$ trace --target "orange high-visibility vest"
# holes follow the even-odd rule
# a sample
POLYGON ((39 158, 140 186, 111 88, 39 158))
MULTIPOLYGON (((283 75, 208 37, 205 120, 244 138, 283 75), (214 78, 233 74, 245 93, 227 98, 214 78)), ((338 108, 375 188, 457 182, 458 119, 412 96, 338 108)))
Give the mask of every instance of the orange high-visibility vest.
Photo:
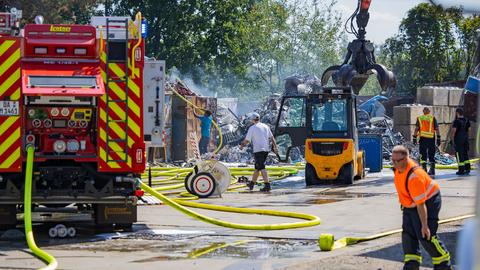
POLYGON ((414 170, 407 179, 407 175, 409 170, 418 165, 412 159, 408 159, 407 169, 401 173, 395 170, 394 175, 394 181, 398 195, 399 200, 402 206, 408 208, 412 208, 419 204, 423 203, 427 200, 431 198, 440 192, 440 189, 438 183, 430 178, 426 172, 421 168, 419 167, 414 170))
POLYGON ((434 118, 432 115, 428 114, 429 115, 424 115, 420 116, 417 118, 419 125, 419 135, 420 137, 429 138, 434 138, 435 131, 434 124, 434 118))

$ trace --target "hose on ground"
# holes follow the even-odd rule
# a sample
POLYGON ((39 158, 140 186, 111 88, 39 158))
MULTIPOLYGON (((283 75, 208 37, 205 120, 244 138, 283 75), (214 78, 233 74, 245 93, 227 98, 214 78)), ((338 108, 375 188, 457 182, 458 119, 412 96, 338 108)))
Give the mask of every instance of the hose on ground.
MULTIPOLYGON (((318 241, 318 245, 322 251, 330 251, 363 242, 369 241, 388 236, 398 233, 402 232, 402 229, 396 229, 398 230, 393 230, 373 235, 366 237, 344 237, 340 239, 335 241, 333 234, 321 234, 318 241)), ((464 215, 457 217, 443 220, 439 221, 439 224, 451 222, 465 219, 470 218, 476 215, 464 215)))
POLYGON ((320 224, 320 219, 317 217, 309 214, 270 210, 257 209, 251 208, 241 208, 206 204, 186 201, 175 199, 170 199, 159 192, 138 180, 136 184, 143 190, 157 198, 164 203, 185 214, 198 220, 208 223, 220 226, 238 229, 249 230, 280 230, 315 226, 320 224), (183 206, 219 211, 249 214, 256 214, 274 216, 301 219, 307 220, 306 221, 290 223, 266 224, 248 224, 228 222, 203 215, 193 211, 183 206))
POLYGON ((33 233, 32 226, 31 204, 32 186, 33 160, 34 156, 34 147, 28 144, 27 149, 27 155, 26 172, 25 181, 24 204, 24 219, 25 233, 28 246, 35 256, 36 256, 48 264, 48 265, 39 270, 53 270, 57 268, 58 264, 55 258, 51 255, 39 248, 36 244, 33 233))

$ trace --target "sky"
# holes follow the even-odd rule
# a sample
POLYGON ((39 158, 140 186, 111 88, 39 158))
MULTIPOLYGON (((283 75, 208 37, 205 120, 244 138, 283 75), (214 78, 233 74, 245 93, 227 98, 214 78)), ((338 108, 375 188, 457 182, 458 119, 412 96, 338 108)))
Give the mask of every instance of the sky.
MULTIPOLYGON (((397 32, 402 19, 406 16, 408 10, 423 2, 427 2, 424 0, 372 0, 369 12, 370 12, 370 18, 369 23, 366 29, 367 33, 366 37, 377 45, 383 43, 388 38, 394 36, 397 32)), ((356 7, 357 0, 337 0, 336 9, 343 13, 345 20, 352 14, 356 7)), ((446 5, 453 4, 458 4, 460 1, 465 7, 472 8, 478 8, 480 0, 434 0, 438 4, 446 5)), ((349 36, 349 39, 353 39, 353 36, 349 36)))

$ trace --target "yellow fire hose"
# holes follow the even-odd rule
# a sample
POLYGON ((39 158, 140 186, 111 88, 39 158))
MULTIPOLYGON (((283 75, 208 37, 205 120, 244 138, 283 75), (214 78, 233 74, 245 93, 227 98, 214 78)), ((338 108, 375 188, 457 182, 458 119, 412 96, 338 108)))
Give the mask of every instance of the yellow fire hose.
POLYGON ((58 264, 55 258, 51 255, 41 249, 36 245, 32 229, 31 211, 32 179, 33 164, 34 152, 34 147, 28 144, 27 149, 27 155, 26 172, 25 181, 24 204, 24 222, 26 238, 28 246, 33 253, 39 258, 49 264, 39 270, 52 270, 57 268, 58 264))
MULTIPOLYGON (((359 243, 369 241, 388 236, 398 233, 402 233, 402 229, 393 230, 373 235, 366 237, 345 237, 335 241, 333 234, 321 234, 318 241, 318 245, 322 251, 330 251, 359 243)), ((476 216, 472 214, 473 215, 465 215, 439 221, 439 224, 447 223, 450 222, 457 221, 469 218, 476 216)))
MULTIPOLYGON (((269 210, 233 207, 214 205, 192 202, 183 201, 182 199, 171 199, 160 193, 138 180, 136 184, 145 191, 156 197, 166 204, 192 217, 202 221, 216 225, 238 229, 253 230, 276 230, 298 228, 319 225, 321 220, 318 217, 308 214, 269 210), (246 224, 229 222, 209 217, 195 212, 183 206, 228 212, 233 212, 247 214, 257 214, 302 219, 307 220, 303 222, 271 224, 246 224)), ((25 215, 24 219, 27 242, 29 247, 36 256, 49 264, 40 270, 56 269, 58 264, 55 258, 38 247, 35 242, 33 235, 31 221, 31 200, 33 161, 34 148, 31 146, 27 146, 27 160, 25 186, 25 215)), ((318 243, 321 251, 329 251, 359 243, 376 239, 401 232, 401 229, 382 233, 366 237, 345 237, 335 241, 333 234, 321 234, 318 243)), ((189 258, 197 258, 213 251, 229 246, 234 246, 250 242, 247 240, 227 244, 217 245, 196 251, 189 254, 189 258)), ((170 180, 177 179, 189 172, 189 168, 174 168, 166 169, 162 168, 157 170, 170 174, 170 180)), ((251 172, 251 168, 232 168, 230 169, 238 175, 245 175, 246 172, 251 172)), ((471 217, 474 215, 468 215, 440 221, 440 223, 446 223, 471 217)), ((295 172, 296 168, 290 167, 284 175, 289 175, 295 172)), ((156 188, 160 190, 165 190, 172 189, 173 186, 167 186, 156 188)), ((281 171, 281 168, 269 168, 273 170, 281 171)), ((184 186, 179 184, 177 187, 184 186)))
POLYGON ((242 241, 238 241, 231 243, 215 243, 207 247, 196 250, 193 251, 188 254, 188 258, 197 258, 214 251, 217 250, 227 247, 231 247, 244 244, 250 242, 254 241, 252 240, 240 240, 242 241))
MULTIPOLYGON (((441 164, 435 164, 435 168, 438 169, 443 170, 454 169, 458 169, 458 164, 443 165, 441 164)), ((475 159, 470 159, 469 161, 472 165, 472 169, 475 169, 476 167, 474 164, 480 160, 480 158, 473 158, 475 159)), ((392 168, 392 165, 384 165, 383 168, 392 168)))
MULTIPOLYGON (((219 143, 215 151, 214 152, 215 154, 219 152, 223 144, 223 136, 221 131, 218 125, 215 121, 212 121, 212 123, 217 130, 219 134, 219 143)), ((176 91, 175 91, 172 86, 171 91, 184 101, 195 109, 199 109, 200 110, 205 111, 205 109, 199 107, 194 104, 188 100, 176 91)))
POLYGON ((320 219, 315 216, 307 214, 281 211, 249 208, 243 208, 214 205, 192 202, 176 199, 171 199, 158 192, 154 189, 145 184, 138 179, 136 185, 146 192, 152 195, 160 200, 164 203, 185 214, 198 220, 220 226, 238 229, 251 230, 279 230, 315 226, 320 224, 320 219), (249 214, 255 214, 275 216, 302 219, 307 221, 290 223, 268 224, 253 224, 233 223, 209 217, 195 212, 183 206, 219 211, 249 214))

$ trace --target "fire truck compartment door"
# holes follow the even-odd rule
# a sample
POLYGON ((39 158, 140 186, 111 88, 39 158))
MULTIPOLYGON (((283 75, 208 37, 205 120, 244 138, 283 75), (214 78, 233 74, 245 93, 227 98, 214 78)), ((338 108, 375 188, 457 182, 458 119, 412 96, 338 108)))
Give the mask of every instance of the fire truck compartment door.
POLYGON ((101 96, 105 94, 105 87, 101 75, 92 75, 70 76, 48 75, 44 75, 24 73, 22 81, 22 91, 24 95, 37 96, 53 95, 54 96, 101 96))

